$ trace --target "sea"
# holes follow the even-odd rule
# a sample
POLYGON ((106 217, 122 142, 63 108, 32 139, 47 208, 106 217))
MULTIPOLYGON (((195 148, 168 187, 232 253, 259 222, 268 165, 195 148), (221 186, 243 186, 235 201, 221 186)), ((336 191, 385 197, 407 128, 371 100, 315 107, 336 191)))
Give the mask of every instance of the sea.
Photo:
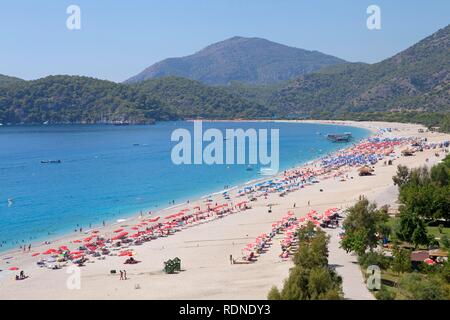
MULTIPOLYGON (((193 122, 185 121, 158 122, 154 125, 119 126, 105 125, 74 125, 0 126, 0 251, 5 251, 25 244, 36 243, 60 237, 81 227, 86 230, 135 215, 141 213, 156 212, 160 209, 211 194, 261 178, 261 164, 250 165, 244 164, 176 164, 171 160, 172 149, 178 142, 170 140, 175 129, 186 129, 193 135, 193 122)), ((369 131, 361 128, 321 124, 270 122, 203 122, 203 131, 214 127, 225 134, 225 129, 268 129, 278 129, 280 170, 291 168, 321 157, 329 153, 348 146, 371 135, 369 131), (326 134, 352 132, 353 140, 347 143, 333 143, 326 138, 326 134)))

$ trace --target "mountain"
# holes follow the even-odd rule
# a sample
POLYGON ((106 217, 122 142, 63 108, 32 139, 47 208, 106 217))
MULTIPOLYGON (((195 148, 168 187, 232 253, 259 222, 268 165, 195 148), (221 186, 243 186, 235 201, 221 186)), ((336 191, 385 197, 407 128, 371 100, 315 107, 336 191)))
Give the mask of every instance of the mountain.
POLYGON ((110 123, 120 122, 133 123, 147 123, 157 120, 173 119, 177 117, 167 111, 168 107, 156 99, 142 94, 132 87, 108 81, 85 77, 71 76, 50 76, 37 80, 16 82, 8 86, 0 87, 0 123, 42 123, 47 121, 51 123, 97 123, 101 122, 110 123))
POLYGON ((254 118, 269 117, 272 115, 264 105, 237 96, 221 88, 206 86, 198 81, 177 77, 167 77, 165 78, 148 80, 132 85, 144 94, 149 95, 161 101, 166 105, 170 107, 169 111, 183 118, 254 118))
POLYGON ((287 46, 259 38, 235 37, 213 44, 194 54, 184 57, 166 59, 149 67, 137 75, 125 81, 131 83, 156 78, 175 76, 197 80, 208 85, 226 85, 233 81, 237 81, 255 84, 269 84, 291 79, 295 77, 315 71, 328 66, 344 63, 345 61, 338 58, 315 51, 310 51, 287 46))
POLYGON ((307 74, 289 82, 271 94, 265 103, 275 106, 280 114, 308 114, 313 116, 334 117, 352 113, 371 112, 394 112, 408 110, 418 112, 450 112, 450 26, 447 26, 402 52, 386 60, 373 64, 347 63, 323 69, 315 73, 307 74))
POLYGON ((0 86, 7 86, 11 84, 24 81, 25 80, 23 80, 19 78, 8 76, 1 74, 0 75, 0 86))
MULTIPOLYGON (((53 76, 31 81, 27 81, 0 75, 0 123, 41 123, 47 121, 55 123, 88 123, 109 122, 146 123, 156 120, 168 120, 184 118, 257 118, 280 117, 402 121, 423 123, 428 126, 439 126, 444 130, 450 131, 450 26, 447 26, 407 49, 385 60, 375 64, 351 63, 342 63, 327 67, 284 82, 267 85, 258 85, 245 82, 232 81, 223 86, 209 86, 199 81, 176 77, 166 77, 126 84, 122 84, 85 77, 63 76, 53 76)), ((206 48, 206 52, 217 51, 223 44, 206 48)), ((232 38, 239 42, 246 38, 232 38)), ((214 69, 211 74, 221 73, 214 69)), ((234 55, 242 55, 241 50, 234 55)))

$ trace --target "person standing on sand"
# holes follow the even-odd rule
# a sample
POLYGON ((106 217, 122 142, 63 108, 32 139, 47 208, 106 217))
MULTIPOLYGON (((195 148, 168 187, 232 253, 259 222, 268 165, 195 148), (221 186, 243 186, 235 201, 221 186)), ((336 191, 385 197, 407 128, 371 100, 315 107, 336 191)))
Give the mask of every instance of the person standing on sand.
POLYGON ((126 270, 123 270, 124 278, 124 280, 127 280, 127 275, 126 270))
POLYGON ((123 273, 121 269, 120 272, 120 280, 123 280, 123 273))
POLYGON ((230 263, 232 266, 233 262, 233 258, 231 254, 230 255, 230 263))

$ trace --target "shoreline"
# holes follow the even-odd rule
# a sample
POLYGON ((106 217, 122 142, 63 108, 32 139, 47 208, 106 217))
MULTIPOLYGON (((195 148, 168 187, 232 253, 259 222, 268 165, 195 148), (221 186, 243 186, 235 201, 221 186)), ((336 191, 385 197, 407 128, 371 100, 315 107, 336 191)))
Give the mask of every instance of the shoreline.
MULTIPOLYGON (((432 149, 411 158, 396 158, 394 166, 384 166, 378 162, 375 177, 359 178, 355 167, 342 170, 344 175, 351 175, 353 180, 347 179, 343 182, 336 180, 336 176, 320 177, 320 183, 293 192, 284 197, 279 197, 275 194, 255 202, 250 210, 211 221, 210 223, 189 227, 173 236, 146 243, 136 248, 137 257, 144 262, 129 268, 133 281, 121 285, 105 272, 122 265, 118 257, 108 257, 106 261, 100 261, 86 267, 83 271, 86 288, 80 293, 67 291, 61 284, 66 278, 65 272, 37 269, 30 266, 38 259, 27 257, 31 254, 12 253, 15 260, 14 264, 32 271, 31 279, 18 283, 7 279, 11 272, 0 272, 0 293, 0 298, 17 294, 19 298, 37 298, 48 281, 54 286, 44 298, 83 298, 88 297, 106 299, 157 299, 161 298, 178 299, 189 297, 193 299, 224 299, 233 297, 239 299, 263 299, 272 285, 281 285, 287 275, 291 262, 280 260, 277 254, 278 248, 273 248, 254 264, 229 267, 227 262, 228 254, 239 255, 240 248, 246 240, 270 229, 270 224, 289 210, 295 211, 296 216, 304 216, 308 210, 312 209, 321 211, 331 207, 346 207, 355 201, 358 195, 365 194, 376 201, 392 203, 391 176, 398 163, 415 166, 425 163, 425 157, 430 157, 430 164, 439 159, 432 156, 432 149), (160 271, 163 260, 180 256, 187 271, 182 277, 165 275, 160 271), (173 285, 177 288, 166 293, 163 288, 173 285), (152 285, 144 289, 147 277, 151 278, 152 285), (269 205, 274 207, 274 212, 268 216, 267 209, 269 205), (144 290, 132 289, 136 283, 141 284, 144 290), (322 188, 326 194, 326 198, 322 192, 322 188)), ((378 122, 358 122, 334 121, 327 124, 357 125, 372 131, 372 136, 381 128, 394 127, 393 133, 384 133, 385 136, 412 136, 426 137, 431 141, 444 139, 449 140, 449 134, 427 132, 418 134, 417 129, 424 126, 378 122)), ((81 236, 77 234, 50 245, 56 247, 81 236)), ((140 220, 138 216, 123 222, 127 227, 140 220)), ((222 192, 218 191, 211 198, 223 203, 222 192)), ((44 250, 50 246, 33 247, 33 251, 44 250)), ((102 232, 106 234, 114 229, 108 225, 102 232)), ((201 202, 206 196, 191 202, 191 206, 201 202)), ((0 269, 6 269, 4 261, 0 260, 0 269)), ((309 167, 320 160, 323 156, 309 163, 309 167)), ((307 163, 289 170, 308 167, 307 163)), ((266 181, 281 175, 265 177, 266 181)), ((231 193, 234 200, 234 192, 240 186, 236 186, 231 193)), ((181 203, 171 209, 177 208, 187 204, 181 203)), ((169 213, 169 208, 162 209, 169 213)), ((0 258, 6 255, 0 253, 0 258)))
MULTIPOLYGON (((93 230, 102 230, 116 227, 119 225, 136 221, 140 219, 140 212, 132 211, 133 212, 124 213, 119 217, 109 219, 105 219, 105 226, 101 225, 92 225, 92 227, 86 228, 83 227, 83 232, 79 233, 72 231, 63 232, 53 237, 51 234, 46 237, 39 240, 34 240, 31 243, 33 249, 48 246, 42 242, 56 243, 63 242, 70 238, 88 234, 93 230)), ((245 182, 234 185, 229 188, 215 191, 206 194, 196 195, 192 197, 192 203, 211 196, 220 196, 223 192, 237 190, 256 183, 267 181, 271 179, 279 178, 284 170, 291 170, 316 163, 322 158, 330 153, 327 153, 317 158, 314 158, 303 163, 299 163, 285 168, 272 176, 261 176, 245 182)), ((353 127, 367 130, 371 132, 368 136, 352 143, 358 143, 362 140, 366 139, 376 134, 376 130, 372 128, 368 128, 359 126, 352 121, 352 125, 345 123, 333 123, 326 120, 238 120, 200 120, 203 122, 261 122, 300 123, 307 123, 316 124, 335 125, 353 127)), ((169 214, 168 211, 172 210, 187 204, 190 199, 180 202, 175 199, 175 205, 164 206, 140 209, 144 217, 149 217, 148 212, 151 211, 153 216, 163 215, 162 217, 169 214)), ((11 248, 4 250, 0 249, 0 260, 15 253, 23 252, 18 248, 11 248)), ((332 154, 342 149, 340 148, 331 152, 332 154)), ((189 122, 198 121, 196 120, 185 120, 189 122)), ((26 247, 31 242, 25 242, 26 247)), ((17 245, 20 246, 19 242, 17 245)))

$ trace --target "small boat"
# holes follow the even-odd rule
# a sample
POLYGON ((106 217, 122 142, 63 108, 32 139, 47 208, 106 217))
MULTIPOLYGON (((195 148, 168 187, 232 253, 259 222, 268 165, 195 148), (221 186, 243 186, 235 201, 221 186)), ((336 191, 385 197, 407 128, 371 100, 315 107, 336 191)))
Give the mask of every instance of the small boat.
POLYGON ((61 160, 41 160, 41 164, 58 164, 62 162, 61 160))
POLYGON ((352 138, 352 134, 349 132, 347 132, 343 134, 329 134, 327 135, 327 139, 331 140, 333 142, 349 142, 352 138))
POLYGON ((246 171, 253 171, 253 169, 249 164, 246 169, 246 171))

